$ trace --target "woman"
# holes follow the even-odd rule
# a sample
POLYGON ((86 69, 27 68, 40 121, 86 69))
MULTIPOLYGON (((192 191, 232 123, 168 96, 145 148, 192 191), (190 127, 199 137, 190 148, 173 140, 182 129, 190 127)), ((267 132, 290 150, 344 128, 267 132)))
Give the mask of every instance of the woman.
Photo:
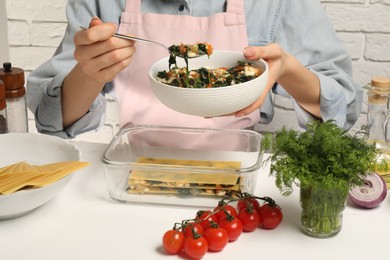
POLYGON ((103 123, 105 106, 104 93, 112 91, 120 104, 120 125, 128 123, 220 128, 249 128, 259 122, 265 124, 271 123, 274 113, 271 92, 290 97, 294 105, 298 121, 302 127, 310 119, 335 120, 339 126, 348 129, 354 124, 360 113, 362 98, 362 88, 351 79, 351 60, 338 38, 319 1, 307 0, 182 0, 178 1, 152 0, 87 1, 83 0, 70 0, 67 7, 68 25, 65 36, 54 57, 29 75, 28 82, 28 104, 35 117, 38 131, 67 138, 98 127, 103 123), (150 39, 170 45, 177 43, 210 42, 216 50, 223 49, 242 51, 247 59, 256 60, 261 58, 269 61, 270 71, 266 90, 255 103, 231 116, 204 118, 186 115, 170 110, 158 101, 149 86, 147 71, 153 62, 168 55, 162 48, 111 37, 116 31, 150 39), (89 26, 89 30, 80 30, 80 26, 89 26))

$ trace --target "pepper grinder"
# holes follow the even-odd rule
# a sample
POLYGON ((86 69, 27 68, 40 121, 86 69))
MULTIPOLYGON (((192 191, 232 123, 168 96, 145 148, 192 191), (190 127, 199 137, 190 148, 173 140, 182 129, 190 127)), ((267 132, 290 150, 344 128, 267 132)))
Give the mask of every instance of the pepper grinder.
POLYGON ((11 133, 28 133, 28 123, 27 112, 26 99, 25 95, 26 91, 24 85, 25 83, 24 70, 19 68, 13 67, 10 62, 4 62, 3 65, 3 69, 0 69, 0 79, 4 82, 5 86, 5 94, 7 106, 7 110, 8 130, 11 133))

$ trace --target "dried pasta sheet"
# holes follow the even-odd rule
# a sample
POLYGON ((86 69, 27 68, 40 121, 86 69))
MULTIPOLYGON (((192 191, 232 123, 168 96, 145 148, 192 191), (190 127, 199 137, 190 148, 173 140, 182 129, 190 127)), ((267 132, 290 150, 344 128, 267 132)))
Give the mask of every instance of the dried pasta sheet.
POLYGON ((88 162, 73 161, 59 162, 43 165, 32 165, 24 161, 0 168, 0 194, 10 194, 19 190, 27 188, 37 188, 49 185, 74 172, 89 165, 88 162))

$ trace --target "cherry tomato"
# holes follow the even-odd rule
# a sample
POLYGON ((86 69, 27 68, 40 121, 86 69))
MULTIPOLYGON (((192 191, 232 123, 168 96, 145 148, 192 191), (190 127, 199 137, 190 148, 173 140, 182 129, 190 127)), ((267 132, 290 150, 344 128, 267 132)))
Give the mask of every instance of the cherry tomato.
POLYGON ((283 218, 283 214, 280 207, 276 204, 271 204, 267 203, 263 205, 262 205, 258 211, 260 218, 260 220, 259 227, 267 229, 273 229, 277 227, 281 222, 283 218))
POLYGON ((207 252, 208 248, 208 243, 206 239, 202 236, 189 236, 191 237, 186 237, 184 241, 184 252, 190 257, 195 259, 199 259, 203 257, 207 252))
POLYGON ((203 226, 204 230, 205 230, 210 227, 210 222, 215 222, 215 224, 218 220, 216 214, 212 214, 214 213, 210 210, 201 210, 197 212, 195 219, 197 221, 201 221, 198 223, 203 226))
POLYGON ((250 207, 240 211, 237 217, 239 218, 242 223, 243 227, 243 231, 247 232, 251 232, 255 230, 258 226, 260 221, 260 218, 258 212, 254 209, 250 207))
POLYGON ((218 220, 222 218, 226 217, 226 215, 225 211, 229 214, 235 217, 237 217, 237 212, 236 208, 230 205, 226 204, 224 205, 218 205, 213 211, 217 213, 215 215, 217 216, 218 220))
POLYGON ((219 251, 223 250, 223 248, 227 245, 229 241, 229 237, 227 231, 224 229, 220 227, 213 227, 213 226, 209 228, 204 232, 203 237, 207 240, 208 244, 208 250, 216 252, 219 251))
POLYGON ((250 204, 256 210, 258 210, 260 207, 260 205, 257 199, 255 198, 247 197, 249 198, 244 198, 240 199, 237 203, 237 208, 238 212, 242 211, 242 210, 247 208, 250 204))
POLYGON ((243 231, 243 226, 241 222, 238 218, 232 216, 227 218, 222 218, 218 223, 221 228, 225 229, 228 233, 229 238, 229 242, 236 241, 243 231))
POLYGON ((203 226, 199 223, 193 222, 188 222, 185 226, 183 232, 185 237, 189 236, 193 236, 194 234, 195 233, 201 235, 203 234, 204 230, 203 226))
POLYGON ((163 246, 166 251, 171 254, 177 254, 182 251, 184 244, 184 233, 178 230, 172 229, 173 230, 168 230, 164 235, 162 240, 163 246))

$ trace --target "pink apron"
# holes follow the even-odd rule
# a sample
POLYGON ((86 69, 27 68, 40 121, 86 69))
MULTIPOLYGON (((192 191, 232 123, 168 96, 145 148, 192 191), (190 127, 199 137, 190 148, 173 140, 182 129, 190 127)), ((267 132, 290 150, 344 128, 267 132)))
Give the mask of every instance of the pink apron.
MULTIPOLYGON (((149 13, 141 13, 141 0, 126 0, 126 10, 122 13, 119 33, 133 35, 161 42, 168 46, 178 43, 184 43, 207 42, 211 43, 215 50, 233 50, 242 51, 247 45, 247 36, 244 9, 244 0, 227 0, 227 9, 225 13, 218 13, 208 17, 198 17, 149 13)), ((158 100, 151 89, 148 77, 148 70, 155 61, 168 56, 168 52, 159 46, 137 42, 136 47, 136 52, 130 65, 115 78, 114 85, 115 95, 119 103, 120 111, 120 126, 130 122, 136 125, 149 125, 172 126, 206 128, 244 128, 251 127, 260 120, 260 114, 257 110, 245 117, 235 118, 234 116, 224 117, 206 118, 179 113, 167 107, 158 100)))

